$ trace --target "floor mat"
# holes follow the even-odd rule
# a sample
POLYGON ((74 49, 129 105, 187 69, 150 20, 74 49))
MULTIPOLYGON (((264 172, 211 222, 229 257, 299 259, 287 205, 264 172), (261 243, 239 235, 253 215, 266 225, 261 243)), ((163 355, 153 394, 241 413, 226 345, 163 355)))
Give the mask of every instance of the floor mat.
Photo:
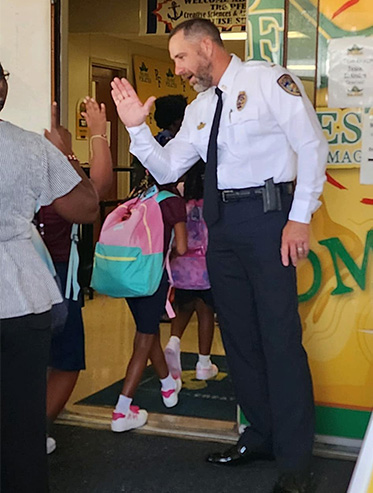
MULTIPOLYGON (((236 402, 230 377, 228 376, 225 356, 213 356, 212 360, 219 368, 219 373, 214 379, 207 381, 200 381, 195 379, 195 367, 198 356, 192 353, 182 353, 181 358, 183 373, 183 388, 179 395, 179 404, 173 408, 167 409, 162 402, 160 392, 160 384, 157 376, 151 366, 147 367, 134 399, 134 404, 152 413, 166 414, 232 421, 236 421, 236 402)), ((77 404, 96 406, 114 407, 123 384, 123 379, 81 400, 77 404)))

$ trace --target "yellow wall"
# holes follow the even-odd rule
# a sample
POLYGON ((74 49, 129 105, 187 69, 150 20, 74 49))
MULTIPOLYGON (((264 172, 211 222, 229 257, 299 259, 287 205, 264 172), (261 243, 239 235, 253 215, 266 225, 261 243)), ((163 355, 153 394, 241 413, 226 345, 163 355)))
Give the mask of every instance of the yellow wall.
MULTIPOLYGON (((329 249, 319 241, 338 238, 356 264, 358 270, 362 268, 367 232, 373 228, 372 205, 364 203, 364 199, 373 199, 373 186, 359 184, 359 169, 344 169, 334 170, 328 169, 330 176, 345 188, 340 188, 329 182, 325 184, 322 201, 323 205, 316 213, 312 222, 312 237, 311 248, 318 258, 321 266, 321 282, 317 294, 307 301, 300 304, 300 309, 304 333, 303 340, 308 353, 314 381, 315 397, 317 403, 340 407, 367 410, 372 408, 373 358, 373 321, 372 302, 373 290, 372 260, 370 252, 366 270, 365 286, 360 287, 343 262, 338 257, 338 269, 344 284, 353 291, 343 294, 332 294, 338 284, 329 249)), ((309 261, 300 262, 298 270, 298 284, 300 293, 305 293, 310 287, 316 275, 309 261)))
MULTIPOLYGON (((81 162, 87 162, 89 158, 89 145, 87 141, 83 141, 75 139, 75 117, 76 107, 78 100, 87 95, 91 95, 90 80, 90 66, 92 61, 99 62, 105 65, 128 69, 128 79, 133 83, 132 55, 145 55, 156 59, 168 61, 169 59, 168 51, 128 41, 118 38, 102 34, 80 34, 70 33, 69 38, 69 110, 68 127, 73 136, 73 149, 81 162)), ((123 151, 119 165, 129 165, 127 154, 123 151)), ((124 129, 123 131, 123 139, 126 138, 124 129)))

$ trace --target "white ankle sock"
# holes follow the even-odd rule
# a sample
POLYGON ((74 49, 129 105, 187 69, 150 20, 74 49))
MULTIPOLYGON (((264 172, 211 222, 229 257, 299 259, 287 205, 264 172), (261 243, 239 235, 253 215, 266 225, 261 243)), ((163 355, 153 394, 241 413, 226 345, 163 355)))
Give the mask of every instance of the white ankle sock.
POLYGON ((202 368, 209 368, 211 364, 210 355, 203 355, 199 354, 199 358, 198 362, 199 362, 202 368))
POLYGON ((168 344, 179 346, 180 346, 180 338, 176 336, 171 336, 169 340, 168 344))
POLYGON ((121 394, 120 394, 115 408, 115 412, 124 414, 125 416, 128 412, 133 399, 121 394))
POLYGON ((160 379, 162 390, 166 390, 175 389, 176 387, 176 382, 174 378, 172 376, 170 372, 167 377, 163 379, 160 379))

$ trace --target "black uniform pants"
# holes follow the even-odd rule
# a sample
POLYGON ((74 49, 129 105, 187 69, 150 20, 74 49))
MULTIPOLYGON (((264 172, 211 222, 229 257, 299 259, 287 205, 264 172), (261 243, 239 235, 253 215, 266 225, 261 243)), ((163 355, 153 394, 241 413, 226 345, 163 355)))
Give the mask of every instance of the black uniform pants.
POLYGON ((46 445, 46 375, 50 344, 50 330, 51 318, 50 311, 40 314, 0 320, 1 342, 1 493, 45 493, 49 492, 48 483, 46 445))
POLYGON ((245 445, 251 450, 274 451, 280 472, 302 472, 308 468, 312 452, 314 429, 314 404, 311 378, 306 355, 301 342, 302 330, 298 313, 295 267, 284 267, 281 262, 280 251, 282 229, 286 223, 292 199, 291 195, 282 195, 283 210, 264 213, 261 197, 222 204, 220 220, 209 229, 209 243, 207 255, 208 269, 228 363, 238 403, 250 424, 240 439, 240 443, 245 445))

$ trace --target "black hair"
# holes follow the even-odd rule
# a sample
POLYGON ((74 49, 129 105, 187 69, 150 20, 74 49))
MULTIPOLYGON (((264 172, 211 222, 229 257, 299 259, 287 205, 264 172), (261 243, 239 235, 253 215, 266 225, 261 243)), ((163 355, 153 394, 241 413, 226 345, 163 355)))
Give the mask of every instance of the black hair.
POLYGON ((154 185, 156 185, 159 191, 164 190, 174 193, 176 195, 180 196, 175 184, 168 184, 162 185, 158 184, 154 177, 141 165, 144 170, 144 177, 137 186, 135 186, 128 196, 124 201, 138 197, 139 197, 143 194, 150 188, 154 185))
POLYGON ((174 123, 179 120, 180 122, 183 120, 185 109, 187 105, 187 98, 180 94, 176 95, 170 95, 157 98, 155 102, 155 111, 154 116, 157 126, 161 129, 168 129, 174 123))
POLYGON ((218 45, 222 47, 224 46, 218 28, 210 21, 208 19, 194 18, 182 22, 175 27, 170 33, 169 38, 170 40, 178 31, 183 31, 185 38, 200 38, 204 36, 208 36, 211 39, 218 45))
POLYGON ((203 198, 204 185, 204 181, 205 163, 201 158, 185 175, 184 188, 184 199, 187 201, 194 199, 197 200, 203 198))

